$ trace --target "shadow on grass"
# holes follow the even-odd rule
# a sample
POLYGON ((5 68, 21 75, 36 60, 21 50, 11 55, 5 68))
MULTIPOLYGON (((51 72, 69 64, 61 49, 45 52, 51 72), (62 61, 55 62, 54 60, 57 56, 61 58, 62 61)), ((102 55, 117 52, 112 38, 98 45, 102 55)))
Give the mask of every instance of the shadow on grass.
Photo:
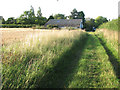
POLYGON ((96 35, 96 36, 99 40, 100 42, 103 46, 106 52, 109 57, 109 59, 114 69, 114 72, 119 80, 119 84, 120 82, 120 66, 118 60, 117 62, 118 59, 113 55, 112 51, 108 48, 103 40, 96 35))
POLYGON ((81 38, 83 39, 74 42, 74 44, 69 50, 62 54, 62 56, 60 56, 59 60, 56 61, 58 61, 56 65, 54 67, 47 71, 47 72, 41 80, 38 80, 35 87, 40 88, 64 88, 68 86, 70 81, 72 80, 72 76, 73 77, 78 64, 78 60, 79 61, 85 46, 87 41, 87 35, 86 38, 81 38))

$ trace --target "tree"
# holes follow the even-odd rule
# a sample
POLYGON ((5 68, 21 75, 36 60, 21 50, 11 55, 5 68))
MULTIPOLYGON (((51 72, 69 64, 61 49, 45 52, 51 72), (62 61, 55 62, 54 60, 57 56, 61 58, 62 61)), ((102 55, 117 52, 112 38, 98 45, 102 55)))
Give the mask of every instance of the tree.
POLYGON ((5 20, 6 19, 2 18, 2 24, 5 24, 5 20))
POLYGON ((42 17, 41 9, 40 6, 37 12, 37 17, 42 17))
POLYGON ((54 19, 65 19, 65 15, 63 14, 55 14, 54 17, 54 19))
POLYGON ((108 22, 107 18, 100 16, 98 16, 95 20, 96 27, 97 27, 106 22, 108 22))
POLYGON ((69 19, 82 19, 83 24, 83 28, 84 28, 85 22, 85 15, 83 11, 79 11, 79 13, 76 9, 72 9, 74 10, 72 11, 70 17, 69 15, 69 19))
POLYGON ((37 12, 37 16, 35 16, 34 9, 31 5, 31 7, 29 11, 24 11, 23 14, 21 14, 19 18, 15 19, 12 17, 8 18, 8 21, 7 19, 6 24, 37 24, 42 25, 46 23, 47 19, 46 17, 42 17, 41 9, 40 6, 37 12))
POLYGON ((24 13, 20 15, 21 16, 17 19, 17 23, 22 24, 35 24, 36 17, 34 13, 34 9, 31 5, 31 9, 28 11, 24 11, 24 13))
POLYGON ((85 15, 83 11, 82 11, 78 12, 77 20, 78 19, 84 19, 85 15))
POLYGON ((71 11, 70 19, 84 19, 85 15, 83 11, 78 12, 76 9, 73 9, 72 13, 71 11))
POLYGON ((53 15, 50 15, 47 21, 51 20, 49 19, 54 19, 53 15))
POLYGON ((43 25, 47 22, 47 18, 45 17, 36 17, 35 24, 42 25, 43 25))
POLYGON ((39 7, 37 12, 37 16, 35 20, 35 24, 44 25, 46 23, 47 19, 46 17, 42 17, 42 15, 41 8, 39 7))
POLYGON ((35 19, 36 17, 35 16, 34 9, 31 4, 31 7, 29 15, 29 20, 30 24, 35 24, 35 19))
POLYGON ((76 9, 74 8, 72 12, 71 11, 70 19, 77 19, 78 13, 76 9))
POLYGON ((20 15, 21 16, 17 19, 17 23, 20 24, 30 24, 29 13, 31 12, 27 11, 24 11, 24 13, 20 15))
POLYGON ((31 8, 29 14, 30 19, 31 17, 35 17, 34 9, 31 4, 31 8))
POLYGON ((7 19, 6 24, 14 24, 15 22, 15 21, 14 17, 11 17, 7 19))
POLYGON ((85 27, 86 31, 92 31, 93 29, 94 26, 95 28, 95 19, 91 18, 86 18, 85 23, 85 27))
POLYGON ((28 19, 29 17, 30 11, 24 11, 24 15, 23 16, 28 19))

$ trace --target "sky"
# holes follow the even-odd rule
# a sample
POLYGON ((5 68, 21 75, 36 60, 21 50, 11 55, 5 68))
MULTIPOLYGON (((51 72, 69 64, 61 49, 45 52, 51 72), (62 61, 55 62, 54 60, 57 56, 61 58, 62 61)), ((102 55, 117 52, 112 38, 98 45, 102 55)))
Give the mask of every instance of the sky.
POLYGON ((0 3, 0 16, 3 16, 7 21, 7 18, 12 17, 18 18, 21 14, 23 14, 24 11, 30 10, 30 8, 31 4, 34 8, 35 12, 36 15, 38 8, 39 7, 40 7, 42 12, 42 14, 43 16, 48 18, 50 15, 54 15, 59 13, 61 14, 65 14, 66 16, 70 15, 70 13, 75 7, 77 10, 78 11, 83 11, 85 14, 85 18, 89 18, 87 17, 93 18, 95 19, 96 17, 101 16, 106 17, 108 19, 113 20, 111 19, 116 19, 118 16, 118 3, 120 0, 1 0, 0 3))

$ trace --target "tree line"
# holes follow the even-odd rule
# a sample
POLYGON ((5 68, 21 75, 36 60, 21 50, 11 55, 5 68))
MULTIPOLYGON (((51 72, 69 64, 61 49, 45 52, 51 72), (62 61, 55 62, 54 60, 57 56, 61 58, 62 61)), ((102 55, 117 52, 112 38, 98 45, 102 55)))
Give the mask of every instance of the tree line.
POLYGON ((37 15, 35 15, 34 9, 31 5, 31 7, 29 11, 24 11, 24 13, 19 16, 21 17, 17 18, 12 17, 8 18, 5 22, 5 20, 3 17, 2 24, 36 24, 43 25, 47 20, 47 18, 42 16, 41 9, 40 7, 38 8, 37 15))
POLYGON ((78 10, 74 8, 71 12, 72 13, 68 16, 63 15, 65 14, 61 14, 59 13, 54 15, 50 15, 49 18, 47 18, 42 15, 41 8, 39 7, 36 16, 35 14, 33 6, 31 6, 29 11, 24 11, 23 14, 22 14, 17 18, 11 17, 9 18, 5 21, 4 17, 2 20, 2 24, 12 24, 17 25, 15 24, 30 25, 41 25, 39 26, 43 25, 48 21, 50 20, 48 19, 82 19, 83 23, 85 29, 92 29, 93 26, 97 28, 97 27, 103 23, 108 22, 107 18, 100 16, 99 15, 96 19, 90 18, 85 18, 85 15, 83 11, 76 11, 78 10))

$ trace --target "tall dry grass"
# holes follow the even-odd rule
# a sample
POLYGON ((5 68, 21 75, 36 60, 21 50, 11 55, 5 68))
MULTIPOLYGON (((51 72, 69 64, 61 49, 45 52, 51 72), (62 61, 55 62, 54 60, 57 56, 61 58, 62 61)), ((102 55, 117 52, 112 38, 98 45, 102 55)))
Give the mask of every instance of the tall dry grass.
POLYGON ((80 43, 83 43, 87 35, 87 34, 80 31, 71 31, 65 30, 67 31, 61 30, 63 31, 51 31, 47 32, 37 31, 26 36, 25 40, 21 42, 19 42, 5 46, 5 44, 2 48, 2 54, 3 72, 3 89, 4 87, 13 88, 20 88, 18 87, 27 88, 33 88, 38 87, 35 85, 38 85, 38 80, 41 80, 44 75, 48 73, 48 71, 52 70, 52 69, 59 61, 61 57, 64 59, 64 54, 72 56, 75 52, 79 46, 80 43), (71 49, 72 47, 72 51, 71 49))
POLYGON ((101 36, 102 39, 106 42, 106 46, 111 50, 116 58, 118 58, 118 40, 119 34, 118 33, 119 31, 112 30, 104 29, 99 29, 95 31, 97 32, 96 33, 101 36))

